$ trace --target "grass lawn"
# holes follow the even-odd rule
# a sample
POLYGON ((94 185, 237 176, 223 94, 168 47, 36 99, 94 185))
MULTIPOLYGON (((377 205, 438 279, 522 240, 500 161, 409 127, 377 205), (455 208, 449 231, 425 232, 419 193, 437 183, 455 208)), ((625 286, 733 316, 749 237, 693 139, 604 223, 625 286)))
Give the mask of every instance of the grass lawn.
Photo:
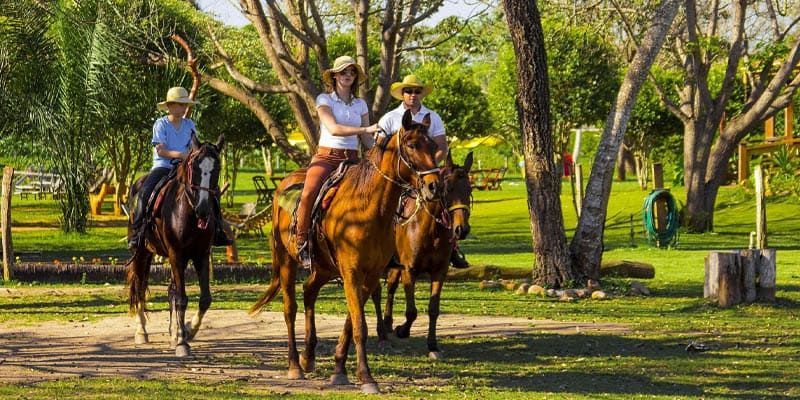
MULTIPOLYGON (((410 384, 394 386, 389 398, 475 399, 590 398, 796 398, 800 396, 800 287, 800 259, 797 245, 799 205, 785 199, 768 199, 769 244, 777 249, 777 303, 742 305, 723 310, 702 300, 703 258, 709 251, 746 247, 755 221, 755 203, 740 188, 722 188, 719 198, 715 233, 697 235, 681 234, 677 248, 662 250, 648 246, 642 233, 641 206, 646 194, 632 182, 615 183, 608 215, 604 259, 628 259, 652 263, 656 269, 656 278, 645 282, 654 294, 648 297, 619 296, 606 301, 559 302, 553 299, 519 296, 507 291, 481 291, 476 282, 448 282, 442 296, 442 313, 511 316, 568 321, 627 323, 630 334, 580 333, 569 335, 535 332, 499 338, 439 338, 447 359, 434 362, 425 359, 425 337, 415 337, 404 343, 400 353, 379 354, 371 340, 370 366, 376 379, 406 380, 410 384), (684 349, 691 340, 709 345, 708 352, 690 353, 684 349), (634 215, 634 237, 631 243, 630 215, 634 215)), ((520 181, 510 180, 497 192, 475 192, 471 237, 461 244, 472 263, 512 267, 531 266, 531 242, 524 187, 520 181)), ((268 388, 234 380, 208 386, 188 381, 143 381, 114 378, 86 378, 0 387, 0 398, 167 398, 261 398, 286 397, 268 388)), ((56 204, 50 201, 13 199, 14 249, 45 260, 52 258, 70 259, 74 256, 125 257, 122 223, 103 219, 85 236, 60 234, 56 227, 56 204)), ((3 326, 26 325, 45 321, 94 320, 125 313, 125 300, 114 290, 95 293, 42 294, 42 285, 31 285, 29 295, 24 290, 30 284, 10 282, 24 294, 0 297, 0 322, 3 326)), ((213 309, 246 309, 254 302, 262 287, 215 285, 213 309)), ((341 290, 337 285, 326 285, 321 294, 317 312, 341 315, 345 313, 341 290)), ((247 237, 240 240, 240 253, 252 260, 270 258, 264 238, 247 237)), ((566 186, 563 205, 569 237, 576 221, 566 186)), ((361 394, 328 392, 301 394, 292 397, 363 398, 361 394)), ((417 285, 419 318, 426 318, 427 285, 417 285)), ((318 361, 321 377, 332 372, 331 355, 322 353, 318 361)), ((167 309, 166 297, 161 294, 152 299, 154 311, 167 309)), ((256 194, 248 189, 236 202, 253 201, 256 194)), ((606 287, 626 287, 627 280, 607 280, 606 287)), ((396 308, 395 322, 403 321, 402 306, 396 308)), ((229 360, 231 364, 252 365, 253 360, 229 360)), ((280 301, 269 304, 272 312, 281 310, 280 301)), ((191 306, 196 305, 196 287, 190 293, 191 306)), ((675 189, 676 200, 684 200, 682 189, 675 189)))

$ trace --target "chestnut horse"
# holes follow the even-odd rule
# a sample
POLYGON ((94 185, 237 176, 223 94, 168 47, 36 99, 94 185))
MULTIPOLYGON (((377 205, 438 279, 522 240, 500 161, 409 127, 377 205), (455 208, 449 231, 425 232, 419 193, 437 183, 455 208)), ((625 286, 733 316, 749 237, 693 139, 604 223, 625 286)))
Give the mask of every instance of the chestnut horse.
POLYGON ((406 112, 402 121, 403 127, 394 135, 382 138, 360 163, 347 170, 319 228, 313 252, 312 272, 304 284, 305 328, 305 347, 301 362, 297 349, 295 335, 295 322, 297 307, 295 296, 295 284, 298 262, 294 236, 289 229, 292 218, 279 204, 279 197, 287 188, 304 181, 304 170, 297 171, 284 179, 276 190, 273 208, 272 252, 273 278, 266 292, 251 309, 251 313, 257 313, 275 296, 279 288, 283 289, 284 314, 288 332, 288 379, 304 379, 303 371, 312 372, 315 367, 315 351, 317 340, 315 322, 315 302, 322 285, 339 276, 343 282, 348 314, 335 351, 335 365, 331 383, 339 385, 348 383, 345 365, 351 341, 355 342, 357 362, 357 376, 365 393, 378 393, 379 389, 368 368, 366 346, 367 329, 364 312, 364 304, 378 284, 386 265, 395 251, 393 221, 398 202, 403 191, 414 191, 427 200, 433 200, 437 195, 439 182, 434 153, 436 146, 427 133, 430 119, 426 116, 421 124, 412 121, 410 112, 406 112))
MULTIPOLYGON (((169 289, 171 346, 175 347, 175 355, 181 357, 190 355, 189 341, 198 331, 203 318, 212 301, 209 285, 209 259, 217 217, 220 192, 218 182, 220 167, 219 154, 224 143, 224 136, 220 135, 216 144, 206 143, 201 144, 196 137, 192 136, 192 148, 186 160, 176 166, 175 178, 168 181, 162 188, 163 201, 144 231, 144 244, 137 248, 128 264, 127 280, 129 287, 129 311, 138 315, 138 324, 134 342, 140 344, 149 342, 146 330, 145 306, 149 272, 154 253, 168 258, 172 273, 169 289), (200 289, 199 310, 192 319, 190 328, 184 325, 188 298, 185 291, 185 272, 190 259, 198 275, 200 289)), ((130 199, 134 199, 144 180, 140 179, 131 189, 130 199)))
POLYGON ((405 316, 407 321, 395 328, 395 335, 400 338, 409 338, 410 329, 417 316, 414 291, 415 283, 421 273, 429 273, 431 282, 429 306, 429 324, 427 342, 430 359, 441 359, 442 354, 438 347, 436 332, 436 325, 439 314, 441 290, 449 268, 451 254, 455 240, 465 239, 470 229, 469 220, 472 190, 469 180, 469 172, 472 165, 473 157, 470 151, 465 159, 463 168, 454 164, 449 153, 441 175, 444 185, 442 199, 430 202, 407 202, 403 214, 409 218, 396 227, 396 242, 398 259, 401 264, 400 268, 389 268, 387 272, 387 300, 381 324, 380 317, 380 304, 381 290, 379 286, 372 294, 379 320, 377 325, 379 338, 383 342, 388 341, 387 330, 391 330, 394 296, 401 277, 404 286, 406 306, 405 316))

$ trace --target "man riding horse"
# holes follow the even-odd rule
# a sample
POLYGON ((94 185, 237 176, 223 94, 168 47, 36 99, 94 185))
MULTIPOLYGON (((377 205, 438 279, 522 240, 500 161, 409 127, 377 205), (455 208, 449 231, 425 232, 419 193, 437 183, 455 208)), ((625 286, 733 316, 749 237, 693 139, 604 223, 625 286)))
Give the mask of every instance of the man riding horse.
MULTIPOLYGON (((391 134, 398 131, 402 125, 402 119, 405 112, 409 109, 414 122, 421 122, 425 116, 430 116, 430 126, 427 132, 437 145, 436 158, 437 164, 441 163, 447 155, 449 150, 445 134, 445 127, 441 118, 437 113, 422 105, 421 100, 433 91, 433 87, 425 84, 415 75, 408 75, 400 82, 396 82, 391 85, 390 95, 401 101, 400 105, 387 113, 379 120, 378 125, 384 133, 391 134)), ((455 242, 450 261, 454 268, 468 268, 469 264, 455 242)))

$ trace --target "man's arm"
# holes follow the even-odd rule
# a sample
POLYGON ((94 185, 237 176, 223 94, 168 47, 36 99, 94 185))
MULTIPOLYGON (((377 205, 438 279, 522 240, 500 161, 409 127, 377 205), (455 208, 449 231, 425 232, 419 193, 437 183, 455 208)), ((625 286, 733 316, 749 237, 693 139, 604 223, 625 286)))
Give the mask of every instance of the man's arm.
POLYGON ((433 137, 434 142, 436 143, 438 148, 435 154, 436 161, 437 165, 439 164, 446 158, 449 148, 446 137, 445 135, 441 135, 433 137))

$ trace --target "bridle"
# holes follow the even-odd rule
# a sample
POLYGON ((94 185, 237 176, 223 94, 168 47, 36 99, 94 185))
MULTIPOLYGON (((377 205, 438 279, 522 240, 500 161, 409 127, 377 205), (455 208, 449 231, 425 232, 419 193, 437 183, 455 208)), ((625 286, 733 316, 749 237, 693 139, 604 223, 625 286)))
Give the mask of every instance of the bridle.
MULTIPOLYGON (((211 196, 218 197, 222 193, 218 187, 213 187, 215 182, 209 182, 209 186, 197 185, 193 183, 193 176, 195 159, 202 153, 208 152, 202 150, 209 146, 205 144, 193 151, 192 151, 185 161, 184 166, 187 170, 186 177, 187 180, 184 184, 184 189, 183 194, 195 214, 197 214, 197 209, 198 205, 195 201, 198 191, 203 191, 208 192, 211 196)), ((208 218, 198 219, 198 228, 205 229, 208 222, 208 218)), ((213 155, 209 157, 214 158, 213 155)))
POLYGON ((404 154, 401 144, 401 135, 405 133, 405 129, 401 129, 398 133, 394 135, 397 139, 397 166, 396 168, 397 180, 387 176, 370 158, 369 161, 370 165, 377 170, 382 177, 388 181, 404 189, 408 192, 420 193, 420 189, 414 187, 411 183, 404 180, 400 175, 400 165, 401 161, 408 168, 420 179, 426 175, 440 172, 440 168, 436 167, 422 171, 418 171, 408 159, 408 156, 404 154))

